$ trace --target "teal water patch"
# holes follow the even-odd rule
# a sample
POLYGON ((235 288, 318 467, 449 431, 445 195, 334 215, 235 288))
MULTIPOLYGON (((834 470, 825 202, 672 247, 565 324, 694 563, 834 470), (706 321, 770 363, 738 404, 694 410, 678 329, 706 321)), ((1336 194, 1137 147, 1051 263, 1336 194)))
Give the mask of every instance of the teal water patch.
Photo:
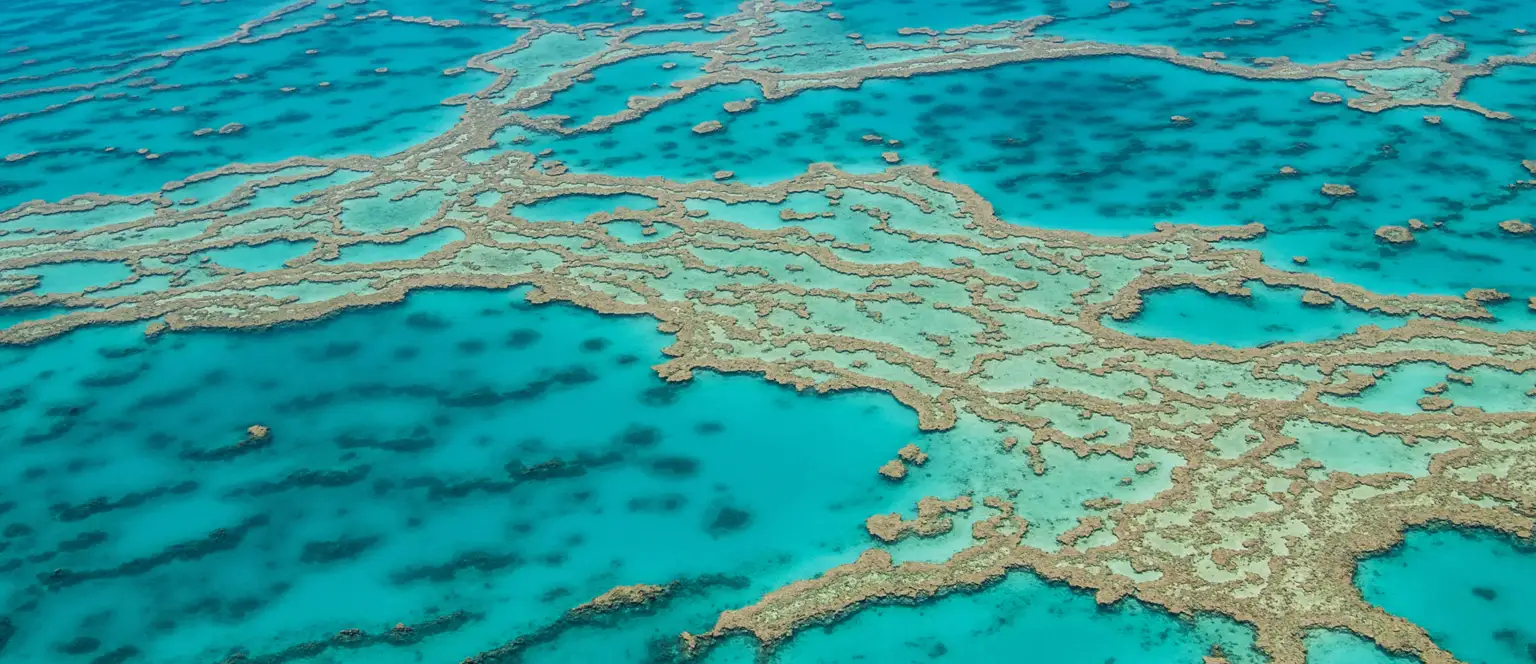
POLYGON ((214 3, 179 6, 175 3, 130 2, 105 4, 81 0, 18 0, 4 4, 5 22, 0 25, 0 42, 8 45, 0 55, 0 70, 25 75, 29 79, 6 81, 0 93, 9 93, 32 87, 76 82, 72 77, 84 69, 91 74, 102 69, 119 72, 127 61, 166 49, 210 40, 227 32, 232 24, 255 18, 271 8, 214 3), (168 38, 167 25, 174 25, 176 39, 168 38))
POLYGON ((629 221, 615 221, 604 224, 603 228, 607 234, 623 242, 630 244, 636 244, 656 241, 668 237, 679 230, 674 226, 667 224, 652 224, 650 233, 646 233, 646 227, 639 222, 629 221))
POLYGON ((712 32, 701 29, 682 29, 680 30, 653 30, 632 35, 625 39, 626 44, 638 46, 663 46, 671 44, 681 44, 690 45, 718 41, 730 33, 712 32))
MULTIPOLYGON (((156 274, 139 277, 135 280, 113 288, 103 289, 89 293, 88 297, 97 298, 125 297, 152 293, 162 293, 173 287, 174 280, 170 275, 156 274)), ((188 281, 199 283, 210 281, 218 277, 208 274, 202 267, 190 269, 188 275, 188 281)))
POLYGON ((1401 473, 1420 477, 1428 475, 1431 457, 1461 446, 1455 440, 1418 438, 1411 446, 1398 436, 1387 434, 1375 435, 1304 420, 1290 420, 1283 425, 1281 433, 1297 440, 1296 444, 1280 449, 1266 459, 1279 468, 1293 468, 1306 458, 1322 463, 1322 467, 1310 471, 1323 478, 1332 472, 1342 472, 1360 476, 1383 473, 1401 473))
POLYGON ((512 79, 507 86, 487 96, 490 101, 502 103, 519 99, 519 92, 544 84, 564 66, 592 56, 606 48, 607 41, 594 36, 572 33, 554 32, 538 36, 526 47, 491 59, 491 65, 513 72, 512 79))
POLYGON ((1497 332, 1526 331, 1536 330, 1536 309, 1532 309, 1526 301, 1510 301, 1485 305, 1486 309, 1493 315, 1493 319, 1464 320, 1458 321, 1458 324, 1486 329, 1497 332))
POLYGON ((70 311, 59 307, 0 307, 0 331, 21 323, 38 320, 44 320, 70 311))
POLYGON ((638 211, 650 210, 656 207, 656 200, 634 194, 619 194, 615 195, 571 195, 541 200, 534 204, 517 204, 512 207, 512 214, 536 222, 581 222, 590 215, 602 212, 621 214, 623 209, 638 211))
POLYGON ((343 225, 350 230, 370 234, 405 231, 418 226, 436 214, 447 197, 442 191, 433 190, 411 193, 420 183, 407 180, 381 185, 376 189, 377 195, 369 198, 355 199, 343 202, 341 216, 343 225))
POLYGON ((570 127, 580 126, 599 116, 610 115, 625 110, 627 100, 633 97, 660 97, 677 91, 674 83, 703 75, 702 67, 710 61, 706 58, 687 54, 665 54, 633 58, 600 67, 592 72, 592 80, 579 81, 569 88, 556 93, 550 101, 535 108, 534 112, 544 115, 568 115, 564 125, 570 127))
POLYGON ((1339 302, 1323 306, 1306 305, 1301 301, 1302 291, 1298 289, 1272 288, 1257 282, 1249 282, 1250 297, 1210 294, 1191 286, 1145 293, 1142 311, 1127 321, 1106 320, 1106 325, 1133 335, 1148 338, 1177 338, 1200 344, 1218 344, 1236 347, 1254 347, 1277 342, 1308 342, 1337 337, 1354 331, 1365 324, 1388 328, 1404 324, 1408 318, 1382 315, 1355 309, 1339 302))
POLYGON ((503 197, 502 191, 487 191, 475 196, 475 205, 480 207, 489 208, 494 208, 500 202, 503 197))
POLYGON ((868 543, 862 517, 890 508, 889 484, 872 471, 916 430, 912 413, 885 396, 857 392, 833 397, 800 394, 749 376, 700 375, 688 384, 664 384, 650 371, 668 340, 645 318, 607 318, 570 307, 526 307, 504 292, 416 293, 406 303, 267 332, 174 334, 147 343, 138 327, 86 329, 29 349, 0 349, 0 473, 15 504, 3 519, 12 533, 4 556, 18 566, 0 582, 0 593, 40 598, 32 609, 9 614, 17 629, 6 656, 49 661, 58 644, 71 643, 97 654, 131 646, 148 662, 212 662, 237 649, 259 656, 355 627, 380 634, 399 621, 418 627, 420 642, 326 652, 340 662, 458 661, 549 623, 566 610, 616 585, 725 575, 682 606, 688 622, 667 629, 698 629, 705 617, 848 558, 868 543), (781 459, 817 460, 765 469, 760 462, 765 448, 781 459), (270 426, 269 441, 252 441, 247 426, 270 426), (591 418, 593 404, 604 404, 609 416, 591 418))
POLYGON ((289 167, 265 174, 250 175, 244 174, 227 174, 201 180, 185 185, 165 194, 169 198, 186 207, 211 204, 234 192, 240 185, 268 180, 272 178, 311 175, 322 171, 320 167, 289 167))
POLYGON ((236 209, 242 211, 250 209, 289 207, 297 205, 293 199, 320 192, 325 189, 357 181, 368 175, 364 172, 347 170, 339 170, 328 175, 309 178, 295 182, 265 186, 259 185, 246 204, 236 209))
MULTIPOLYGON (((1526 67, 1504 67, 1495 71, 1493 75, 1469 79, 1462 97, 1491 108, 1501 109, 1514 115, 1514 121, 1528 129, 1536 125, 1536 93, 1532 92, 1531 86, 1536 83, 1536 68, 1526 67)), ((1532 45, 1536 45, 1536 39, 1527 39, 1532 45)))
POLYGON ((100 288, 132 276, 133 272, 126 264, 115 262, 89 261, 78 261, 35 266, 27 269, 23 273, 39 276, 39 285, 30 292, 37 294, 62 293, 77 292, 87 288, 100 288))
POLYGON ((309 253, 314 247, 314 242, 292 242, 279 240, 253 245, 239 245, 202 252, 195 257, 200 260, 205 256, 209 261, 222 267, 254 272, 273 270, 282 268, 285 262, 309 253))
POLYGON ((1455 373, 1447 366, 1430 362, 1411 362, 1397 364, 1385 369, 1385 374, 1373 385, 1352 396, 1323 395, 1322 400, 1331 405, 1356 408, 1376 412, 1406 414, 1421 412, 1418 401, 1431 395, 1450 400, 1455 406, 1470 406, 1501 413, 1536 412, 1536 376, 1532 372, 1516 373, 1499 368, 1473 367, 1455 373))
POLYGON ((1313 630, 1308 632, 1304 638, 1304 644, 1307 652, 1306 659, 1307 664, 1413 664, 1419 660, 1408 656, 1394 655, 1384 651, 1371 642, 1352 633, 1326 630, 1313 630))
POLYGON ((1405 67, 1388 70, 1352 70, 1342 69, 1337 73, 1352 78, 1358 78, 1371 85, 1386 91, 1394 99, 1406 100, 1417 99, 1431 99, 1436 96, 1436 92, 1450 76, 1435 69, 1415 67, 1405 67))
MULTIPOLYGON (((119 83, 105 83, 85 92, 96 97, 47 111, 50 99, 28 96, 0 102, 0 113, 33 113, 0 124, 0 141, 8 152, 37 153, 22 165, 1 164, 0 209, 33 198, 52 200, 80 192, 77 183, 86 180, 97 193, 124 194, 155 190, 162 183, 232 162, 264 162, 300 155, 324 157, 363 153, 380 155, 399 151, 451 127, 460 112, 439 101, 484 87, 493 80, 481 71, 447 76, 443 70, 462 65, 472 56, 513 42, 519 32, 498 26, 467 24, 449 30, 379 17, 356 21, 348 14, 323 25, 277 38, 253 42, 235 42, 166 59, 143 59, 134 66, 154 64, 152 89, 138 77, 119 83), (74 178, 41 178, 43 172, 70 172, 74 178)), ((165 35, 182 27, 180 18, 141 25, 133 45, 145 51, 193 45, 165 35)), ((262 13, 243 3, 212 3, 194 14, 220 13, 227 33, 262 13)), ((98 82, 132 70, 126 66, 91 73, 80 82, 98 82)), ((72 11, 71 3, 53 8, 56 17, 72 11)), ((457 0, 453 3, 477 11, 479 3, 457 0)), ((51 60, 52 66, 67 70, 68 61, 51 60)), ((32 81, 41 88, 58 81, 32 81)), ((440 16, 453 10, 445 6, 435 11, 440 16)), ((10 3, 0 15, 10 19, 10 3)))
POLYGON ((1436 644, 1451 652, 1458 660, 1483 664, 1525 664, 1536 651, 1536 552, 1528 542, 1486 531, 1463 531, 1450 529, 1410 530, 1401 544, 1386 553, 1361 560, 1355 578, 1366 600, 1393 614, 1413 621, 1424 628, 1436 644))
POLYGON ((39 231, 56 231, 75 232, 108 225, 132 222, 145 218, 153 214, 157 208, 151 203, 111 203, 84 210, 59 212, 48 214, 33 214, 23 216, 6 224, 5 230, 27 234, 39 231), (32 229, 24 233, 19 229, 32 229))
POLYGON ((759 202, 729 203, 713 199, 688 199, 684 205, 691 210, 702 210, 708 213, 708 218, 726 221, 761 230, 773 230, 792 225, 808 225, 814 227, 815 219, 781 218, 781 210, 795 213, 818 215, 832 210, 826 196, 816 192, 800 192, 787 195, 783 203, 777 204, 759 202))

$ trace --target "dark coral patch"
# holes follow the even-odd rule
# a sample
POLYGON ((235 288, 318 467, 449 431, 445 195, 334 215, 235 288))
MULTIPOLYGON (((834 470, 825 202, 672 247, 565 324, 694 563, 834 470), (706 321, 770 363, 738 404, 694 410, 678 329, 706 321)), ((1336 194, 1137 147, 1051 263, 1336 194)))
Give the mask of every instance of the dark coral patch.
POLYGON ((729 507, 722 507, 711 517, 706 525, 706 532, 712 536, 716 537, 741 530, 749 526, 752 518, 750 513, 740 509, 729 507))

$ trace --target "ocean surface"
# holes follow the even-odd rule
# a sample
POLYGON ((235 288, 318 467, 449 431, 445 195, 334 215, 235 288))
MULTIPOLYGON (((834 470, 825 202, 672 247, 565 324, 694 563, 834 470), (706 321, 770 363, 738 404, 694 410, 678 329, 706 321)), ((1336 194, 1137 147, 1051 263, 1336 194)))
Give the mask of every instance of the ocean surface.
MULTIPOLYGON (((1536 231, 1536 97, 1536 6, 1517 2, 1066 0, 848 0, 832 2, 405 0, 9 0, 0 11, 0 663, 725 662, 1509 663, 1536 661, 1535 556, 1529 538, 1536 502, 1536 447, 1536 231), (1305 512, 1282 495, 1410 493, 1425 500, 1325 517, 1391 525, 1318 583, 1342 583, 1349 610, 1309 613, 1277 638, 1278 617, 1222 600, 1306 591, 1281 543, 1252 567, 1142 565, 1135 556, 1201 558, 1207 545, 1268 552, 1256 534, 1188 534, 1186 484, 1222 463, 1264 488, 1247 508, 1210 507, 1219 520, 1305 512), (730 629, 696 652, 679 635, 708 633, 723 615, 883 549, 899 564, 944 566, 983 544, 984 496, 1009 500, 1026 564, 915 596, 891 589, 812 612, 783 640, 730 629), (944 532, 884 543, 865 519, 916 510, 928 497, 976 499, 944 532), (876 296, 965 268, 1004 276, 940 283, 933 310, 876 296), (1092 550, 1134 540, 1133 520, 1163 512, 1179 546, 1092 550), (1361 612, 1418 626, 1440 652, 1385 641, 1361 612), (577 606, 633 583, 667 587, 659 598, 585 612, 577 606), (971 198, 1029 239, 993 249, 971 198), (1273 422, 1246 398, 1308 404, 1273 422), (1108 525, 1073 545, 1072 530, 1103 516, 1108 525), (1419 62, 1370 71, 1406 47, 1419 62), (896 458, 911 443, 931 457, 921 465, 896 458), (1489 61, 1459 87, 1439 84, 1489 61), (1177 422, 1154 432, 1138 416, 1177 422), (871 229, 867 207, 891 213, 871 229)), ((1312 535, 1261 518, 1256 528, 1304 542, 1312 535)), ((1232 474, 1213 496, 1251 484, 1232 474)))

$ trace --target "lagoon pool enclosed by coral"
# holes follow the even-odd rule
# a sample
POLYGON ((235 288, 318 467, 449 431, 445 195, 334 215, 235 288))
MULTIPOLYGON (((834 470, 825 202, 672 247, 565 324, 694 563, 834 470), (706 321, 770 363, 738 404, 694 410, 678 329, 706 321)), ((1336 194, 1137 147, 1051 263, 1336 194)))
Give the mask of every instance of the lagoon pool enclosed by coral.
POLYGON ((686 1, 340 0, 14 0, 0 16, 0 662, 107 664, 645 662, 1121 662, 1231 664, 1514 664, 1536 660, 1532 538, 1536 482, 1536 6, 1379 0, 686 1))

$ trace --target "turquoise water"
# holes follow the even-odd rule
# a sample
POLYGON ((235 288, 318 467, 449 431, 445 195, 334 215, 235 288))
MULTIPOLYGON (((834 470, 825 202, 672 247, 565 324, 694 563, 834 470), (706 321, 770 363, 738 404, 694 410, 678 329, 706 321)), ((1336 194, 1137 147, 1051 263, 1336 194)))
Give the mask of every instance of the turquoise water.
POLYGON ((1415 661, 1409 657, 1396 656, 1383 652, 1368 641, 1346 632, 1337 632, 1322 630, 1314 630, 1306 635, 1307 660, 1308 664, 1404 664, 1415 661))
POLYGON ((1356 578, 1367 600, 1391 613, 1418 622, 1441 645, 1461 660, 1486 664, 1527 662, 1536 650, 1536 620, 1532 616, 1532 580, 1536 578, 1536 558, 1529 543, 1493 533, 1434 529, 1412 531, 1398 548, 1362 561, 1356 578))
MULTIPOLYGON (((0 207, 35 198, 51 200, 87 191, 125 195, 158 188, 164 182, 235 162, 271 161, 296 156, 333 156, 388 153, 408 147, 451 126, 459 111, 439 101, 484 87, 492 79, 481 71, 446 77, 441 71, 516 38, 519 32, 480 21, 443 38, 433 27, 384 19, 350 20, 353 14, 283 38, 193 52, 173 59, 151 55, 176 46, 188 46, 232 32, 234 25, 257 18, 281 6, 247 1, 186 6, 141 0, 113 5, 118 16, 93 19, 75 15, 73 4, 47 1, 5 9, 45 20, 61 14, 82 22, 107 20, 113 40, 58 45, 44 32, 7 20, 14 33, 0 42, 29 50, 4 57, 5 92, 104 81, 149 65, 156 87, 130 86, 138 77, 91 87, 93 99, 43 114, 44 108, 78 98, 81 90, 0 98, 0 114, 34 114, 0 124, 0 143, 9 151, 37 151, 23 173, 12 167, 0 171, 0 207), (231 123, 245 125, 238 133, 194 135, 201 128, 219 129, 231 123), (43 173, 92 173, 84 183, 43 173), (87 67, 102 67, 89 74, 58 74, 87 67), (150 160, 136 153, 141 147, 159 158, 150 160), (40 62, 28 66, 19 61, 23 55, 40 62), (187 25, 189 13, 203 26, 187 25)), ((441 19, 476 20, 481 11, 473 2, 458 2, 428 12, 441 19)), ((318 20, 325 7, 316 4, 309 13, 272 26, 279 28, 318 20)), ((389 1, 370 4, 370 10, 412 4, 389 1)))
POLYGON ((696 56, 656 55, 631 59, 598 69, 592 80, 579 82, 570 89, 558 93, 552 101, 539 107, 539 113, 568 116, 565 125, 573 127, 581 125, 598 116, 616 113, 625 109, 627 101, 633 97, 659 97, 674 92, 673 83, 699 76, 707 60, 696 56))
MULTIPOLYGON (((913 427, 911 416, 888 399, 863 394, 817 399, 746 377, 702 376, 690 385, 662 385, 649 372, 666 340, 644 318, 608 319, 568 307, 527 307, 505 293, 465 292, 415 295, 406 304, 267 334, 200 334, 147 344, 135 329, 101 329, 31 349, 4 351, 7 450, 2 470, 11 497, 5 523, 15 524, 4 555, 13 567, 4 590, 12 605, 32 604, 6 654, 35 660, 80 637, 99 640, 101 652, 132 645, 149 661, 194 661, 237 648, 261 655, 354 626, 371 630, 465 612, 464 623, 413 648, 431 661, 456 661, 534 627, 613 585, 712 574, 746 577, 759 594, 858 548, 864 537, 853 524, 889 503, 887 485, 873 471, 913 427), (833 453, 827 463, 787 472, 759 472, 750 460, 766 445, 785 456, 833 453), (271 427, 271 444, 259 447, 238 445, 253 423, 271 427), (596 402, 627 414, 613 419, 580 416, 596 402), (686 560, 664 554, 680 546, 693 552, 686 560)), ((408 661, 417 654, 379 647, 350 656, 354 661, 408 661)), ((737 589, 708 599, 718 611, 744 595, 737 589)))
POLYGON ((238 245, 230 248, 211 250, 203 254, 210 262, 223 267, 254 272, 277 269, 286 262, 309 253, 314 248, 312 243, 276 241, 257 245, 238 245))
POLYGON ((1178 338, 1195 343, 1218 344, 1236 347, 1252 347, 1275 343, 1318 341, 1351 333, 1365 324, 1387 329, 1406 323, 1406 318, 1383 315, 1354 309, 1341 302, 1318 306, 1303 304, 1299 289, 1272 288, 1260 283, 1248 283, 1250 294, 1245 297, 1207 293, 1192 287, 1155 292, 1146 296, 1142 311, 1127 322, 1109 321, 1110 325, 1130 334, 1150 338, 1178 338))
POLYGON ((1473 406, 1492 412, 1516 413, 1530 410, 1531 404, 1526 392, 1536 387, 1536 377, 1527 372, 1523 373, 1480 367, 1471 368, 1464 374, 1471 382, 1466 383, 1448 378, 1454 372, 1444 365, 1426 362, 1396 364, 1374 385, 1357 395, 1342 397, 1325 397, 1326 402, 1380 412, 1407 414, 1418 410, 1414 401, 1425 394, 1424 389, 1444 382, 1443 396, 1460 405, 1473 406))
MULTIPOLYGON (((1510 66, 1468 81, 1461 98, 1515 117, 1496 121, 1464 109, 1412 106, 1374 113, 1308 101, 1315 91, 1360 97, 1339 79, 1252 80, 1134 56, 1084 57, 845 80, 848 70, 1012 49, 907 33, 1054 16, 1037 34, 1223 55, 1229 64, 1272 55, 1317 65, 1371 49, 1381 61, 1433 32, 1464 42, 1463 63, 1536 50, 1536 10, 1519 3, 1473 3, 1453 21, 1437 3, 1137 0, 1118 10, 1099 0, 855 0, 743 19, 754 3, 663 1, 352 0, 330 3, 20 0, 0 7, 0 328, 75 310, 112 318, 166 293, 246 278, 225 294, 311 304, 479 271, 490 256, 432 266, 415 261, 470 242, 602 225, 610 246, 649 247, 673 261, 723 260, 713 232, 751 238, 780 264, 859 254, 813 234, 885 246, 874 221, 849 213, 875 195, 774 189, 783 204, 739 200, 749 186, 779 187, 819 162, 859 175, 916 165, 973 190, 1000 218, 1046 237, 1028 251, 1073 245, 1079 232, 1124 239, 1168 222, 1208 227, 1263 223, 1265 232, 1217 248, 1258 251, 1263 266, 1385 294, 1458 296, 1475 287, 1511 295, 1473 328, 1507 334, 1496 348, 1431 341, 1405 351, 1529 361, 1536 304, 1536 235, 1501 230, 1501 220, 1536 220, 1532 201, 1533 67, 1510 66), (454 142, 507 188, 485 192, 481 176, 438 182, 438 142, 454 142), (582 126, 694 84, 701 90, 599 132, 582 126), (161 250, 251 209, 262 217, 218 230, 223 247, 161 250), (29 214, 84 193, 123 199, 96 210, 29 214), (375 196, 302 207, 366 176, 375 196), (470 229, 431 226, 455 202, 470 210, 470 229), (1378 240, 1377 228, 1421 222, 1409 244, 1378 240), (33 264, 54 241, 80 253, 66 262, 33 264), (570 171, 557 181, 517 171, 557 161, 570 171), (114 230, 156 215, 173 215, 176 227, 114 230), (327 271, 363 266, 362 277, 329 283, 327 271), (1355 196, 1325 197, 1324 183, 1350 184, 1355 196), (609 176, 651 188, 616 195, 609 176), (239 210, 224 205, 250 186, 258 193, 239 210), (340 244, 296 232, 327 227, 340 244)), ((1027 329, 1009 341, 1074 350, 964 371, 987 347, 984 326, 943 328, 879 299, 892 291, 847 276, 801 284, 786 270, 667 285, 671 314, 744 283, 785 285, 786 297, 736 303, 789 331, 837 331, 885 311, 899 322, 877 341, 928 354, 951 375, 1013 397, 982 405, 949 392, 953 428, 923 431, 914 409, 878 389, 796 390, 779 382, 832 375, 816 368, 764 381, 760 369, 658 378, 677 329, 652 317, 603 315, 571 304, 528 305, 538 289, 426 289, 393 304, 315 313, 311 322, 148 335, 169 310, 0 351, 0 656, 15 662, 678 662, 678 633, 707 631, 720 615, 884 545, 899 562, 942 563, 973 543, 971 527, 992 513, 977 506, 944 535, 879 545, 863 525, 872 514, 914 515, 922 497, 1007 496, 1030 525, 1022 545, 1059 554, 1065 532, 1108 511, 1093 501, 1138 504, 1167 494, 1192 472, 1182 440, 1209 440, 1200 417, 1237 418, 1211 400, 1172 400, 1148 387, 1251 379, 1249 367, 1168 364, 1137 373, 1114 368, 1123 351, 1066 324, 1027 329), (670 595, 642 608, 582 619, 566 612, 618 585, 675 583, 670 595), (910 442, 933 456, 898 483, 876 473, 910 442), (869 300, 842 309, 794 290, 843 288, 869 300), (1115 414, 1164 412, 1177 426, 1141 431, 1115 414), (1089 398, 1053 402, 1056 387, 1089 398)), ((765 649, 741 634, 720 641, 703 662, 984 662, 1007 656, 1053 662, 1197 662, 1217 648, 1234 664, 1261 663, 1256 627, 1195 609, 1176 614, 1134 597, 1099 606, 1092 593, 1015 569, 1002 579, 916 605, 885 599, 765 649)), ((1536 407, 1533 371, 1397 358, 1356 395, 1329 394, 1267 426, 1297 442, 1257 459, 1280 485, 1334 473, 1428 476, 1458 441, 1326 426, 1297 414, 1346 414, 1363 427, 1421 422, 1428 392, 1520 425, 1536 407)), ((1362 561, 1354 581, 1369 602, 1425 627, 1435 642, 1469 663, 1527 662, 1536 651, 1529 546, 1497 534, 1413 529, 1400 547, 1362 561)), ((1247 277, 1243 298, 1179 286, 1146 291, 1136 316, 1100 319, 1119 343, 1171 340, 1255 355, 1399 328, 1419 318, 1302 302, 1302 287, 1271 287, 1247 277)), ((1403 663, 1356 634, 1308 630, 1303 643, 1312 664, 1403 663)), ((1017 292, 1037 322, 1078 312, 1073 289, 1135 276, 1074 274, 1017 292)), ((937 241, 887 260, 947 270, 968 261, 1027 272, 1016 260, 937 241)), ((961 238, 967 231, 911 201, 891 211, 890 228, 961 238)), ((1348 73, 1418 99, 1441 75, 1424 68, 1374 75, 1356 61, 1348 73)), ((945 307, 988 294, 980 281, 939 282, 945 307)), ((784 340, 778 357, 854 358, 784 340)), ((726 356, 751 332, 718 328, 709 343, 726 356)), ((916 374, 859 350, 893 384, 916 374)), ((1224 266, 1211 256, 1170 264, 1195 275, 1224 266)), ((1302 386, 1272 381, 1275 402, 1301 400, 1302 386)), ((1113 523, 1082 547, 1111 546, 1113 523)), ((1187 258, 1187 245, 1147 248, 1187 258)))

